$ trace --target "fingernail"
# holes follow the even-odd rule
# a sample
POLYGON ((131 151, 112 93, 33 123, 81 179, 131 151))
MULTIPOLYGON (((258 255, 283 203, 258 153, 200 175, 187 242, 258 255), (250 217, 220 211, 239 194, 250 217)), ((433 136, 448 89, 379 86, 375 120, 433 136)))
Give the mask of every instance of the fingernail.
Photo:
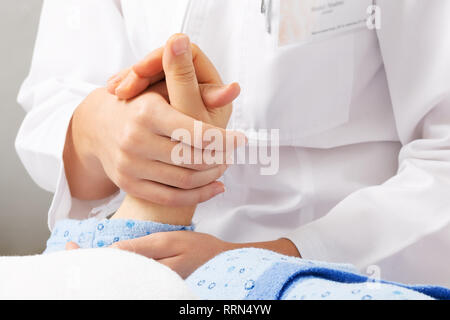
POLYGON ((239 84, 240 83, 234 82, 230 84, 229 83, 228 88, 235 88, 237 95, 239 95, 241 91, 241 88, 239 84))
POLYGON ((119 80, 120 82, 121 76, 120 74, 117 74, 108 79, 107 83, 110 84, 114 84, 118 82, 119 80))
POLYGON ((172 43, 172 48, 171 48, 174 55, 177 56, 184 54, 188 51, 189 45, 189 40, 187 36, 185 35, 179 35, 172 43))

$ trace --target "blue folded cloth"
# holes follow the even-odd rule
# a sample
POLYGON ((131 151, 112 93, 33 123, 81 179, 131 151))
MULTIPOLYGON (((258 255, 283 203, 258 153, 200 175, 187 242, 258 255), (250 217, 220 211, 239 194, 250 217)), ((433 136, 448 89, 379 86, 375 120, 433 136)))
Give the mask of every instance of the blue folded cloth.
POLYGON ((123 240, 127 240, 142 237, 153 233, 186 230, 192 231, 194 226, 181 226, 158 223, 146 221, 130 220, 115 219, 109 220, 107 219, 99 220, 95 218, 84 220, 73 220, 69 219, 59 221, 56 223, 51 235, 47 242, 47 247, 44 253, 47 253, 64 250, 67 242, 72 241, 76 243, 82 248, 95 248, 106 247, 116 242, 123 240))
POLYGON ((363 300, 376 299, 402 300, 407 299, 450 299, 450 290, 445 288, 433 286, 411 286, 383 281, 376 281, 359 273, 353 266, 346 264, 334 264, 307 260, 281 255, 271 251, 253 248, 228 251, 219 255, 199 268, 186 280, 197 295, 203 299, 295 300, 308 299, 359 299, 363 300))

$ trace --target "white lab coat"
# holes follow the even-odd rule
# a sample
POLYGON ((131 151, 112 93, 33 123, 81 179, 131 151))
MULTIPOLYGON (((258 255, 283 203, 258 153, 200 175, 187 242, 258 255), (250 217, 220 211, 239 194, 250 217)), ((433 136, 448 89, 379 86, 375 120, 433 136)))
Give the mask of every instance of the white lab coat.
MULTIPOLYGON (((93 203, 71 198, 64 172, 62 154, 66 131, 73 111, 92 89, 104 85, 108 77, 162 45, 171 34, 182 31, 188 34, 214 62, 226 82, 239 81, 243 92, 236 103, 229 127, 246 131, 280 128, 280 170, 276 176, 261 176, 258 165, 239 165, 231 167, 223 178, 227 192, 199 206, 195 218, 198 231, 208 232, 223 239, 237 242, 270 240, 286 236, 296 244, 304 258, 352 263, 363 270, 377 264, 382 278, 406 282, 423 282, 450 286, 450 0, 378 0, 382 15, 382 28, 375 32, 364 28, 307 45, 278 48, 274 45, 275 32, 268 34, 258 0, 174 0, 170 1, 148 0, 45 0, 31 71, 20 92, 19 100, 28 113, 21 127, 16 143, 18 153, 29 173, 40 186, 56 193, 48 215, 50 228, 60 218, 106 217, 120 205, 123 193, 93 203)), ((272 23, 276 24, 278 0, 274 0, 272 23)))

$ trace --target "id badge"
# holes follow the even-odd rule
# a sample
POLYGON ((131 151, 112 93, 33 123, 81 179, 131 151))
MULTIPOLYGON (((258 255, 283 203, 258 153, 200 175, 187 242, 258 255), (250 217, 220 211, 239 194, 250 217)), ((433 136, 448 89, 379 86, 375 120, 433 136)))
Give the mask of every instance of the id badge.
POLYGON ((323 40, 355 29, 367 27, 367 20, 369 16, 368 9, 370 9, 374 2, 373 0, 280 0, 280 10, 278 34, 278 46, 296 45, 305 44, 318 40, 323 40))

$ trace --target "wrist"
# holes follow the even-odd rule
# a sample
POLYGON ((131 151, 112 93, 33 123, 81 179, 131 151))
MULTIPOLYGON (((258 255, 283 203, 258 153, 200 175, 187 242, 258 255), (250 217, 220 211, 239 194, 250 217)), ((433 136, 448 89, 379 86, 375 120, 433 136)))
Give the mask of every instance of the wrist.
POLYGON ((64 150, 63 158, 66 176, 72 196, 82 200, 95 200, 104 198, 116 192, 118 189, 106 174, 100 161, 95 155, 91 137, 96 135, 92 132, 93 128, 89 126, 90 122, 94 117, 89 112, 92 107, 88 105, 96 102, 92 100, 95 95, 93 92, 78 107, 75 111, 68 128, 64 150))
POLYGON ((129 195, 127 195, 118 210, 111 219, 129 219, 155 222, 173 225, 177 225, 190 226, 192 223, 192 217, 195 211, 196 206, 186 207, 171 207, 158 205, 129 195))

